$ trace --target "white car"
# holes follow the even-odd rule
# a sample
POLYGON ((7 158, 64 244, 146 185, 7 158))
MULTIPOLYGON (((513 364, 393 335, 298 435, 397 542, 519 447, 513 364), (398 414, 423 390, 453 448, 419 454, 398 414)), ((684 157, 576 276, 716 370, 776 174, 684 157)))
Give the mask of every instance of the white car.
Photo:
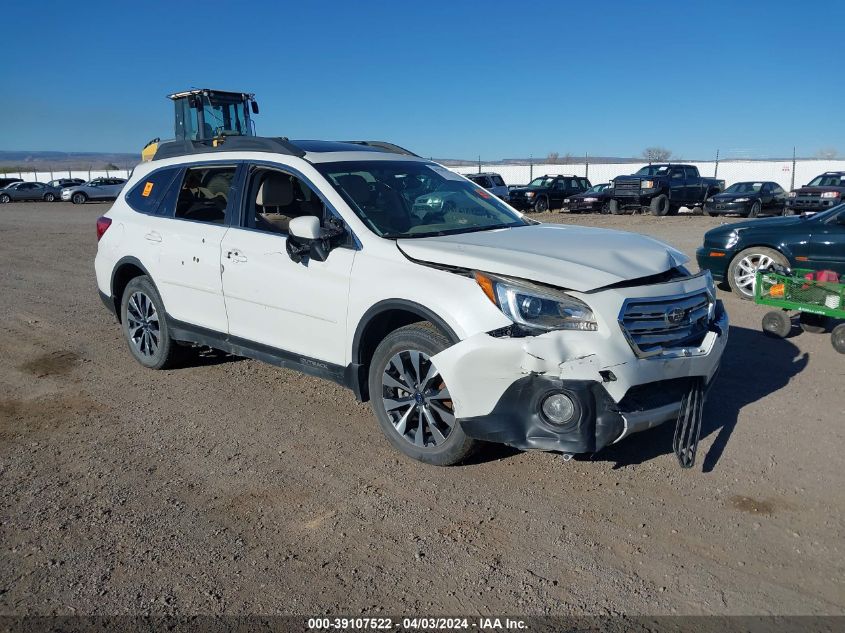
POLYGON ((596 451, 632 433, 677 419, 679 460, 694 458, 704 394, 719 365, 729 326, 708 272, 690 274, 684 254, 651 238, 619 231, 541 224, 528 219, 481 187, 437 164, 390 145, 234 137, 220 147, 192 150, 184 143, 139 166, 110 211, 97 221, 96 277, 102 301, 118 316, 133 357, 147 368, 171 367, 192 343, 293 368, 347 385, 361 401, 369 399, 381 429, 394 447, 416 459, 441 466, 460 462, 483 440, 570 454, 596 451), (454 205, 413 210, 427 190, 454 205))

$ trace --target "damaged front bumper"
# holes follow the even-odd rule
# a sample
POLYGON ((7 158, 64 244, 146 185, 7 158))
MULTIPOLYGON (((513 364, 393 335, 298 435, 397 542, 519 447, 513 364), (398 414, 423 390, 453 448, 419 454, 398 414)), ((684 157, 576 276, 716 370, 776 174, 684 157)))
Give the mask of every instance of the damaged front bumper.
POLYGON ((727 340, 729 322, 721 302, 715 302, 713 314, 702 340, 693 347, 674 349, 646 357, 636 353, 617 323, 603 323, 604 337, 594 332, 551 332, 537 336, 505 337, 477 333, 431 358, 449 387, 455 412, 465 433, 472 438, 510 445, 517 448, 580 453, 594 452, 631 434, 677 419, 682 400, 696 379, 701 378, 708 387, 718 369, 727 340), (545 399, 554 394, 564 394, 573 403, 574 413, 567 423, 555 424, 542 412, 545 399))

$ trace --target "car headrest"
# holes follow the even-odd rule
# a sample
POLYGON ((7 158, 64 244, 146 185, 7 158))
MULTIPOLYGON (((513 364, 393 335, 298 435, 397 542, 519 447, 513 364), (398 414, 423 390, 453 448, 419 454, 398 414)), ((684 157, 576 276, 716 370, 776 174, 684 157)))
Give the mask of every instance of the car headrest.
POLYGON ((289 176, 283 174, 271 172, 265 176, 259 188, 256 198, 256 204, 262 206, 280 207, 287 206, 293 201, 294 197, 293 187, 289 176))
POLYGON ((341 186, 356 203, 361 204, 365 204, 369 202, 371 198, 371 193, 367 182, 362 176, 354 174, 351 174, 338 177, 338 181, 341 186))

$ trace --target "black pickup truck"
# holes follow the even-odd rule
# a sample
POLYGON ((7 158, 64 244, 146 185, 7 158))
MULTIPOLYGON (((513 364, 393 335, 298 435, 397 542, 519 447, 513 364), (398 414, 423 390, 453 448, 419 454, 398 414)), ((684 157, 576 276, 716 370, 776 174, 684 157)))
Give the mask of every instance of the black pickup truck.
POLYGON ((608 205, 610 213, 619 214, 647 209, 655 216, 675 215, 681 206, 692 207, 701 206, 708 197, 722 191, 725 185, 724 180, 701 177, 697 168, 691 165, 675 164, 654 164, 644 167, 631 176, 621 176, 614 179, 608 189, 609 198, 608 205))

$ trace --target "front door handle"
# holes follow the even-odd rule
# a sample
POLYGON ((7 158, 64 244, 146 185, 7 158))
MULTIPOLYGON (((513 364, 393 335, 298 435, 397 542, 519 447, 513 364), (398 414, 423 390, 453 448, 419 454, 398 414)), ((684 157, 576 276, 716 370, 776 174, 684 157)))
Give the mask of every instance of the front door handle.
POLYGON ((239 252, 240 251, 232 250, 226 253, 226 257, 232 261, 238 263, 247 262, 247 257, 239 252))
POLYGON ((153 242, 162 242, 162 237, 159 233, 155 231, 151 231, 144 236, 146 240, 153 242))

